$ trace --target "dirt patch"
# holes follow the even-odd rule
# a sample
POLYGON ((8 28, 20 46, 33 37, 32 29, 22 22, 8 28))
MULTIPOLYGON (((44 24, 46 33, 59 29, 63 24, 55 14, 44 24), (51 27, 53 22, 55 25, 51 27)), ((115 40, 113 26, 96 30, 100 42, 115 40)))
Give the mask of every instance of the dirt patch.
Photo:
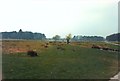
POLYGON ((18 48, 20 49, 16 48, 10 48, 6 50, 2 50, 5 51, 7 53, 20 53, 27 52, 27 50, 26 49, 18 48))

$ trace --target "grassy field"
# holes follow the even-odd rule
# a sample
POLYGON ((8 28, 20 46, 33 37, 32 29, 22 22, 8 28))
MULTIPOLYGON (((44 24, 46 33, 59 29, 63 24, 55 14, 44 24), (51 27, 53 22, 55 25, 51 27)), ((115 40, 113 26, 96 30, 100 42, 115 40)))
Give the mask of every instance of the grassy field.
POLYGON ((108 47, 113 48, 118 48, 118 46, 116 46, 108 44, 101 42, 74 42, 68 45, 65 43, 59 42, 55 43, 51 42, 36 41, 32 41, 28 40, 30 41, 3 41, 3 79, 108 79, 115 75, 118 71, 118 53, 116 52, 112 52, 101 50, 96 49, 92 49, 91 46, 94 44, 108 47), (27 56, 26 50, 36 50, 38 54, 38 57, 33 57, 27 56), (49 46, 46 49, 45 45, 49 46), (56 48, 61 47, 61 49, 58 49, 56 48))

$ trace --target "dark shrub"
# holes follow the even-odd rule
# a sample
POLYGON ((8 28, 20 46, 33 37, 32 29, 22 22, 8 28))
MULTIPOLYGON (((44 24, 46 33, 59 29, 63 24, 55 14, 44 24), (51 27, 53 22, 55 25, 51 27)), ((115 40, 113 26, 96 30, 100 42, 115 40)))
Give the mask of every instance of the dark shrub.
POLYGON ((109 50, 109 48, 105 47, 101 48, 104 50, 109 50))
POLYGON ((114 51, 114 49, 109 48, 110 51, 114 51))
POLYGON ((46 45, 43 47, 48 48, 48 46, 46 45))
POLYGON ((117 52, 119 52, 119 50, 117 49, 114 50, 117 52))
POLYGON ((27 53, 27 55, 32 56, 30 57, 39 56, 36 54, 38 53, 32 50, 29 50, 27 53))
POLYGON ((92 48, 99 49, 101 49, 101 47, 96 45, 93 45, 92 48))

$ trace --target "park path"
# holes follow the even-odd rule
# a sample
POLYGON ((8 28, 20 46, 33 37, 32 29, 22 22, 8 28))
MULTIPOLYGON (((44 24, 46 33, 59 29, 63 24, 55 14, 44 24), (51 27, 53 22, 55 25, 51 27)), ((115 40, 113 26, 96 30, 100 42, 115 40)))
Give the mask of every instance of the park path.
MULTIPOLYGON (((110 78, 110 81, 120 81, 120 72, 114 76, 110 78)), ((120 46, 119 44, 116 44, 111 42, 105 41, 106 43, 118 46, 120 46)))
POLYGON ((120 81, 120 71, 119 73, 114 76, 115 77, 110 78, 110 81, 120 81))

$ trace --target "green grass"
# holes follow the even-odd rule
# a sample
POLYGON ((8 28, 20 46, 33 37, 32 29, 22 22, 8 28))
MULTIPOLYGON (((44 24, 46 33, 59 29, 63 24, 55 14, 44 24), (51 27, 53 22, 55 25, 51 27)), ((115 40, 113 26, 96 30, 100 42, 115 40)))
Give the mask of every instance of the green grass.
POLYGON ((8 54, 4 54, 3 52, 3 78, 6 79, 108 79, 116 74, 118 70, 118 57, 117 53, 100 50, 89 48, 84 48, 79 45, 68 45, 66 44, 61 47, 65 49, 63 50, 61 50, 57 49, 57 45, 52 45, 45 49, 46 50, 40 50, 42 49, 38 50, 43 52, 38 52, 39 57, 30 57, 25 53, 8 54))

